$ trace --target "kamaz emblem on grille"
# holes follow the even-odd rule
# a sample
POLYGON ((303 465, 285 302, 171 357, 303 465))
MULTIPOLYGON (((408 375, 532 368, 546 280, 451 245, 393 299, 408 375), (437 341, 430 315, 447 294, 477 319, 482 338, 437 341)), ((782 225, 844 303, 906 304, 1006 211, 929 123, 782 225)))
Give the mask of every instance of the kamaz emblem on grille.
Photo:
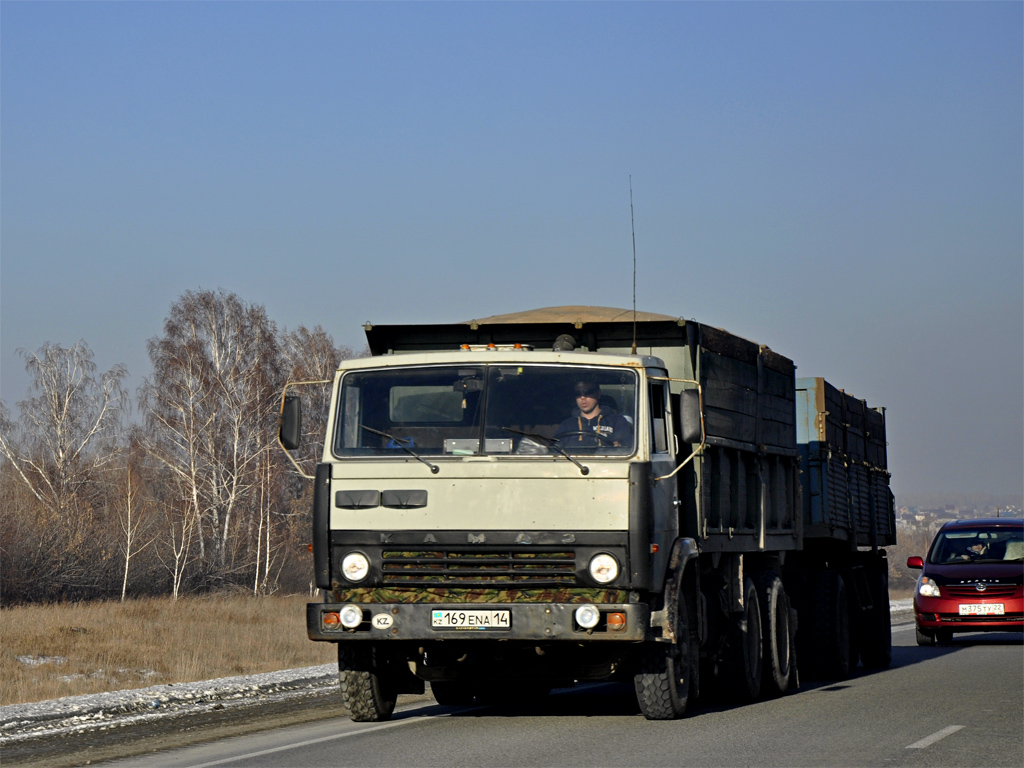
POLYGON ((424 539, 424 543, 436 543, 436 539, 433 534, 427 534, 424 539))
POLYGON ((468 542, 474 544, 480 544, 485 543, 486 539, 485 534, 481 534, 477 535, 470 533, 468 536, 468 542))
POLYGON ((520 544, 532 544, 532 539, 527 533, 521 533, 516 536, 515 543, 520 544))

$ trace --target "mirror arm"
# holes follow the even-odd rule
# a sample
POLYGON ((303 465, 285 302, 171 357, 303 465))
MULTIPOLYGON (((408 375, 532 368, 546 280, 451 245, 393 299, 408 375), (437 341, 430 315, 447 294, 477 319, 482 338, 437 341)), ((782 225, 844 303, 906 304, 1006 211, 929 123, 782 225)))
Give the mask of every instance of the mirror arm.
MULTIPOLYGON (((327 384, 332 382, 332 379, 324 380, 313 380, 293 382, 286 383, 282 391, 281 406, 280 412, 283 416, 288 390, 292 387, 317 384, 327 384)), ((297 471, 303 478, 311 480, 315 479, 314 475, 311 475, 305 472, 290 452, 284 445, 281 439, 281 431, 279 427, 277 437, 277 442, 297 471)))

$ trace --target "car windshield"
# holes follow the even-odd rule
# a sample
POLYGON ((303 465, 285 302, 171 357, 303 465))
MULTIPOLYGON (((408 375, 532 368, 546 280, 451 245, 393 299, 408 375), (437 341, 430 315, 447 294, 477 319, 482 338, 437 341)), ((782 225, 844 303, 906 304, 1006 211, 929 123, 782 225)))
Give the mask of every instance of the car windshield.
POLYGON ((946 531, 941 531, 936 538, 929 555, 929 562, 933 564, 964 564, 986 562, 1024 561, 1024 528, 982 528, 974 529, 957 527, 946 531))
POLYGON ((502 455, 515 456, 571 454, 627 456, 633 454, 638 378, 636 371, 613 368, 546 365, 485 365, 404 367, 350 372, 343 375, 333 450, 338 456, 436 456, 502 455), (594 419, 586 418, 579 408, 589 408, 594 419))

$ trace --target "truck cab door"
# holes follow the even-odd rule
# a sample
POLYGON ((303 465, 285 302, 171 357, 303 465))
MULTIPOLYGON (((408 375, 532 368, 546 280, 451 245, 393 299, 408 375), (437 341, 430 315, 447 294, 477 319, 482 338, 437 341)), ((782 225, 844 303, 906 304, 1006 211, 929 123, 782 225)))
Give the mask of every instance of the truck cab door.
MULTIPOLYGON (((675 445, 670 408, 670 397, 668 383, 664 381, 648 381, 649 442, 653 477, 669 476, 675 468, 675 445)), ((679 535, 677 483, 672 479, 654 483, 653 494, 653 529, 654 539, 651 543, 658 545, 653 560, 653 575, 657 586, 664 574, 672 544, 679 535)))

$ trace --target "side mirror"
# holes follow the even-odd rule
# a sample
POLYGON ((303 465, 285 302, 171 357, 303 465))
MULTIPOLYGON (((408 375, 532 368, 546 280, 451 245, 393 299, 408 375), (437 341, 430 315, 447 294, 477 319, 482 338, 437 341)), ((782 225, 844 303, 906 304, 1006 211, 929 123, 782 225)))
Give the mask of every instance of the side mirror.
POLYGON ((922 557, 918 556, 912 556, 907 558, 907 567, 913 569, 923 569, 924 564, 922 557))
POLYGON ((697 389, 683 390, 679 395, 681 439, 684 443, 702 443, 702 432, 700 402, 700 394, 697 389))
POLYGON ((301 444, 301 401, 298 395, 286 395, 283 401, 279 424, 279 438, 282 445, 288 450, 296 450, 301 444))

